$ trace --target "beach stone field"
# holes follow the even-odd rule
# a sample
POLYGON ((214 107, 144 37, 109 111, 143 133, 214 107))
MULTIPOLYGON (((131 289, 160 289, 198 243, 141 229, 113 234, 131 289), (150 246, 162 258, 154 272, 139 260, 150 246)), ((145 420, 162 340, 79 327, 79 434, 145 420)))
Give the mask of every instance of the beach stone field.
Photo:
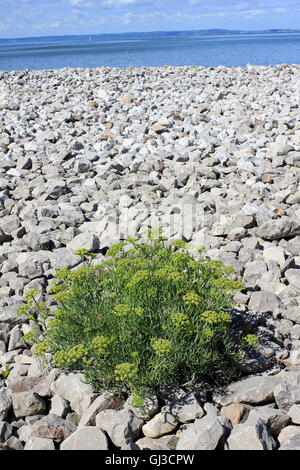
POLYGON ((106 68, 0 72, 0 447, 4 450, 144 450, 300 450, 300 122, 299 118, 300 66, 282 64, 277 66, 215 67, 106 68), (95 263, 105 259, 107 248, 129 236, 144 236, 148 228, 160 226, 170 241, 180 239, 191 243, 191 250, 204 245, 207 256, 233 268, 246 287, 243 293, 236 294, 235 317, 250 324, 260 343, 255 353, 245 359, 240 379, 219 390, 203 383, 194 392, 183 387, 167 391, 163 397, 150 396, 144 413, 133 405, 131 396, 115 399, 105 393, 97 393, 83 381, 79 373, 66 374, 48 364, 45 370, 22 338, 31 328, 30 320, 17 314, 17 309, 25 303, 24 294, 33 288, 38 289, 53 315, 57 306, 49 291, 57 270, 67 266, 71 269, 81 266, 81 258, 73 252, 82 247, 96 254, 95 263))

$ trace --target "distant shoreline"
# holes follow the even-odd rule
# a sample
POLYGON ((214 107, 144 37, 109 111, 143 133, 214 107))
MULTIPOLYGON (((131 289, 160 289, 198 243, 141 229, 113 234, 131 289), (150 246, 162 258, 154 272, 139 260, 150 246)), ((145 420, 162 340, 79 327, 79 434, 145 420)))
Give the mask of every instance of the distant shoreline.
POLYGON ((277 34, 294 34, 300 33, 300 30, 288 29, 280 29, 258 30, 253 31, 241 30, 211 29, 206 30, 175 31, 162 31, 140 32, 109 33, 96 34, 64 35, 19 37, 11 38, 0 38, 0 41, 29 40, 35 39, 68 38, 83 38, 87 37, 102 38, 112 38, 117 37, 132 38, 162 37, 160 36, 171 37, 194 36, 205 36, 232 35, 277 34))

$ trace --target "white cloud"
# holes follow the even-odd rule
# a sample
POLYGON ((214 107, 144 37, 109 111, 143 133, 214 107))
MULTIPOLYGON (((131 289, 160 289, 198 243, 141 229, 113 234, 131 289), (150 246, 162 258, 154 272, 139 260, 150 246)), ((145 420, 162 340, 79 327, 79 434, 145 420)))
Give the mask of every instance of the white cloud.
POLYGON ((242 10, 247 8, 248 7, 248 3, 243 2, 241 3, 240 3, 234 7, 236 10, 242 10))
POLYGON ((145 1, 143 0, 102 0, 101 4, 102 2, 103 7, 112 8, 117 8, 125 6, 135 5, 139 3, 145 3, 145 1))
POLYGON ((279 7, 278 8, 274 8, 273 11, 274 12, 278 14, 287 14, 287 10, 285 8, 279 7))

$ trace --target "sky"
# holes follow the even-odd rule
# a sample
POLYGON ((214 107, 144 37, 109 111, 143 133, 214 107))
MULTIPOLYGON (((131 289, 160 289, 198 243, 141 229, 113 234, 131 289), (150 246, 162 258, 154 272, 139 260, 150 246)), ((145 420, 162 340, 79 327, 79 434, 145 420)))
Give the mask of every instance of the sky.
POLYGON ((6 38, 90 34, 154 31, 172 31, 220 28, 225 29, 260 30, 278 28, 300 29, 300 0, 147 0, 0 0, 0 38, 6 38))

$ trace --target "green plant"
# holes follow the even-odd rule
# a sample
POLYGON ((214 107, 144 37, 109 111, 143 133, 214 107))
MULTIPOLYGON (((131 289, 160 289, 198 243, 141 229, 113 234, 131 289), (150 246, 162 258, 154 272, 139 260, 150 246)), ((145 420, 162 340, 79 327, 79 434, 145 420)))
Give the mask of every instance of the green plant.
MULTIPOLYGON (((195 383, 202 377, 221 380, 229 380, 238 374, 237 362, 242 358, 242 346, 249 343, 236 340, 232 333, 230 312, 234 306, 233 296, 242 286, 241 282, 233 279, 233 269, 225 267, 220 261, 212 261, 203 256, 203 248, 199 249, 199 260, 195 259, 189 252, 184 242, 178 241, 167 246, 160 230, 155 233, 149 231, 147 241, 132 238, 111 247, 107 254, 109 258, 97 266, 89 261, 90 254, 85 250, 78 251, 84 264, 71 272, 66 268, 56 273, 57 280, 52 283, 52 291, 59 306, 53 319, 45 323, 47 310, 43 303, 35 301, 36 291, 27 293, 29 313, 35 307, 35 329, 27 340, 35 343, 34 354, 39 357, 51 352, 52 362, 58 367, 67 371, 79 371, 83 373, 86 381, 100 391, 126 388, 138 398, 171 384, 195 383), (37 320, 42 313, 42 324, 37 320)), ((20 308, 20 313, 25 313, 26 305, 20 308)))
POLYGON ((10 372, 10 367, 8 363, 5 368, 5 370, 0 373, 0 378, 4 379, 5 381, 8 377, 10 372))

